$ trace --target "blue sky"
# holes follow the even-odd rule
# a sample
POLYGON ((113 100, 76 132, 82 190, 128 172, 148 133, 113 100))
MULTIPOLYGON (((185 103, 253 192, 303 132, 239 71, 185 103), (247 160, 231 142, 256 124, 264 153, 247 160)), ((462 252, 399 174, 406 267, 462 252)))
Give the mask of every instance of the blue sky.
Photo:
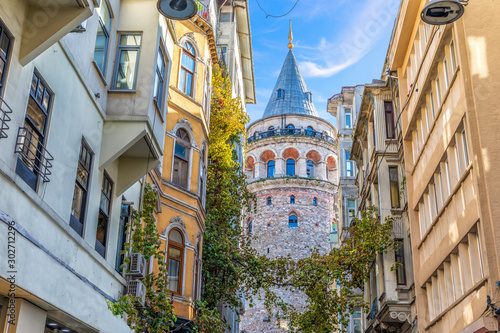
MULTIPOLYGON (((252 121, 260 119, 266 106, 288 50, 288 21, 292 20, 294 43, 294 53, 307 86, 313 94, 313 100, 320 116, 336 125, 336 119, 326 112, 326 103, 328 98, 341 91, 341 87, 367 83, 380 78, 394 21, 399 7, 400 0, 300 0, 294 10, 288 15, 282 18, 266 18, 266 14, 259 9, 256 0, 249 0, 257 100, 257 105, 247 105, 247 109, 252 121)), ((269 14, 276 15, 284 14, 292 7, 296 0, 259 0, 260 4, 269 14)))

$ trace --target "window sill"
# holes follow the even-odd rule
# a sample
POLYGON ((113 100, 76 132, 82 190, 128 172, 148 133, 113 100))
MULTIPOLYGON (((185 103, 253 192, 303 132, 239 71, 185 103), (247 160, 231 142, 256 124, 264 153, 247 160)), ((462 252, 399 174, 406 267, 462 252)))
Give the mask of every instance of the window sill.
POLYGON ((198 106, 203 108, 202 104, 197 101, 194 97, 189 95, 182 91, 178 88, 174 86, 170 86, 170 88, 189 100, 194 103, 198 106))
POLYGON ((108 92, 113 93, 136 93, 136 90, 135 89, 131 90, 117 89, 109 89, 108 92))
POLYGON ((108 85, 107 81, 106 80, 105 76, 100 69, 98 65, 95 61, 92 61, 93 64, 95 68, 96 69, 99 76, 103 82, 104 86, 107 87, 108 85))
POLYGON ((161 110, 160 106, 159 106, 156 98, 153 98, 153 104, 156 111, 160 117, 160 120, 161 118, 162 122, 165 122, 165 117, 164 119, 163 112, 161 110))

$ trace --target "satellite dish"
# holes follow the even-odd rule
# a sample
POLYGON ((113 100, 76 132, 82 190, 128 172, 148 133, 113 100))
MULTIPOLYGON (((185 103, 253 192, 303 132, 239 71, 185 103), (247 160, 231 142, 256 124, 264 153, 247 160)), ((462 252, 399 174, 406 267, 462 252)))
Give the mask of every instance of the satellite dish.
POLYGON ((433 25, 443 25, 451 23, 459 19, 464 13, 464 5, 460 1, 456 0, 432 0, 424 7, 421 13, 421 17, 424 22, 433 25))
POLYGON ((157 4, 157 8, 162 15, 173 20, 186 20, 191 18, 196 15, 198 9, 196 4, 194 0, 159 0, 157 4))

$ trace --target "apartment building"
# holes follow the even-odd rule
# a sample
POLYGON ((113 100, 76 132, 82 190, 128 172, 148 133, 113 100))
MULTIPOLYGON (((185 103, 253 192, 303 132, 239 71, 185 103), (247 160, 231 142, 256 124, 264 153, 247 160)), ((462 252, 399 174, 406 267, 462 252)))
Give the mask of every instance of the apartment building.
POLYGON ((351 159, 355 160, 358 169, 357 177, 359 213, 374 206, 383 224, 387 218, 393 219, 393 236, 399 246, 395 251, 377 255, 371 267, 370 276, 363 289, 365 301, 370 305, 370 309, 364 320, 364 332, 390 331, 395 332, 413 332, 416 327, 416 312, 411 310, 414 299, 414 289, 409 230, 404 189, 404 171, 398 150, 396 121, 389 81, 373 80, 373 82, 364 86, 360 107, 353 135, 351 159))
POLYGON ((124 233, 131 206, 140 207, 140 180, 161 161, 165 140, 168 79, 174 56, 174 26, 157 12, 156 1, 107 0, 29 1, 6 0, 0 3, 0 226, 0 332, 18 333, 83 332, 131 332, 124 320, 113 316, 107 307, 107 301, 117 300, 126 288, 126 275, 121 270, 124 233))
POLYGON ((422 23, 419 15, 427 1, 415 1, 403 0, 395 25, 387 57, 388 67, 397 78, 400 100, 397 107, 400 111, 405 161, 404 166, 408 196, 408 210, 415 277, 415 290, 419 332, 489 332, 498 330, 498 324, 487 304, 487 295, 495 305, 498 300, 499 261, 498 224, 500 217, 500 208, 496 201, 500 182, 495 167, 500 161, 497 126, 500 112, 496 106, 494 91, 499 86, 500 66, 497 60, 500 23, 497 4, 490 1, 470 1, 462 18, 448 25, 434 26, 422 23))

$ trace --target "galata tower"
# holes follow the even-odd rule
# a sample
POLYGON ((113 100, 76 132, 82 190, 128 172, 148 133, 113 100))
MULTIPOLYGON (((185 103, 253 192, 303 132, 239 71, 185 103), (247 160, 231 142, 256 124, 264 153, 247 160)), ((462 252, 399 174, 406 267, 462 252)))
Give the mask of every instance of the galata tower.
MULTIPOLYGON (((308 90, 299 70, 292 48, 292 33, 290 27, 289 42, 289 50, 262 118, 249 125, 247 130, 248 144, 246 156, 245 172, 248 178, 248 190, 256 195, 256 211, 248 214, 243 221, 246 232, 250 232, 255 238, 252 242, 252 246, 263 254, 273 258, 290 255, 294 260, 309 256, 312 248, 318 248, 323 254, 330 250, 329 238, 335 218, 335 204, 337 176, 336 129, 327 121, 319 117, 314 105, 312 93, 308 90)), ((271 332, 285 332, 287 324, 283 322, 281 328, 277 326, 273 318, 269 318, 262 301, 253 299, 254 307, 249 307, 250 300, 246 300, 244 313, 241 317, 240 332, 252 333, 271 332)), ((298 307, 304 306, 304 298, 300 293, 276 290, 285 300, 298 307)))

